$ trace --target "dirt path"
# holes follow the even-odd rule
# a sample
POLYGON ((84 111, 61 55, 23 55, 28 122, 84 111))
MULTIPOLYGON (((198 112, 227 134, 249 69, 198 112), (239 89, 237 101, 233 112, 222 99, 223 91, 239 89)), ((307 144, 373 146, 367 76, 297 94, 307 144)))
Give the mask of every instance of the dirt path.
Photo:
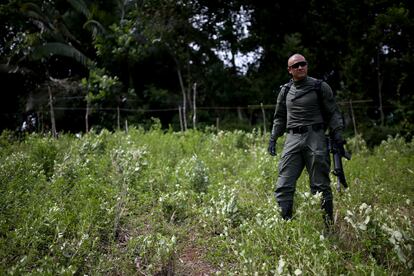
POLYGON ((175 275, 192 275, 199 276, 214 275, 217 270, 208 262, 205 259, 205 254, 208 252, 207 249, 197 244, 196 236, 194 234, 190 234, 190 237, 186 245, 179 253, 176 260, 175 265, 175 275))

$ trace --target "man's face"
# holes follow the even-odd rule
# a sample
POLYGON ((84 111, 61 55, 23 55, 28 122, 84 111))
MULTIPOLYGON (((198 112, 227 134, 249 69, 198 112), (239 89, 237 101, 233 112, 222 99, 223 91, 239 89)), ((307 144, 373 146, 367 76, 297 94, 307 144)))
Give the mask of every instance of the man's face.
POLYGON ((288 71, 292 76, 293 80, 299 80, 304 79, 307 75, 307 71, 308 69, 306 59, 301 55, 295 55, 288 59, 288 71))

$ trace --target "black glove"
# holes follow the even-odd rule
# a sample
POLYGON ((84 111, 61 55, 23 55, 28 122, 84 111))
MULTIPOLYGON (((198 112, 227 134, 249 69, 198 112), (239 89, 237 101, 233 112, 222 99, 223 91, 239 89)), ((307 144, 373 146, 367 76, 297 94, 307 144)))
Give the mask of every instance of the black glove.
POLYGON ((271 156, 276 156, 276 139, 272 137, 271 137, 269 141, 268 151, 271 156))
POLYGON ((338 151, 340 155, 345 157, 349 160, 350 158, 347 157, 347 154, 345 150, 344 146, 346 143, 342 136, 342 132, 341 130, 337 130, 332 134, 332 138, 334 142, 336 145, 338 151))

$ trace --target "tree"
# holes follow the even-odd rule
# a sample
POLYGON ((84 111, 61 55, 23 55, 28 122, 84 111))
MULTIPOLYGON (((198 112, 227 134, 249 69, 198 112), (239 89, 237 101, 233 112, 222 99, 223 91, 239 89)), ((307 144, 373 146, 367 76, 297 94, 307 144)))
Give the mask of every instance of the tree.
MULTIPOLYGON (((94 68, 101 68, 109 78, 118 78, 117 99, 125 99, 131 109, 140 109, 130 118, 140 123, 152 116, 160 117, 164 125, 177 122, 178 112, 148 113, 152 109, 185 107, 185 114, 194 107, 193 85, 197 82, 197 106, 245 106, 251 104, 274 103, 279 86, 289 80, 286 68, 287 57, 296 52, 302 52, 309 60, 311 76, 326 79, 337 93, 339 100, 372 100, 370 104, 355 109, 359 125, 371 131, 373 125, 395 126, 404 125, 404 131, 409 132, 411 123, 404 119, 403 114, 413 106, 411 87, 414 73, 411 64, 414 58, 412 53, 413 31, 412 6, 408 0, 397 1, 387 0, 347 1, 329 0, 260 2, 249 0, 216 1, 196 0, 187 1, 155 0, 107 1, 91 0, 10 1, 0 7, 0 50, 1 56, 0 75, 17 84, 22 97, 51 78, 60 79, 71 77, 91 79, 94 68), (242 68, 239 64, 240 58, 249 54, 254 58, 242 68)), ((199 109, 200 119, 212 124, 219 111, 199 109)), ((105 105, 104 99, 94 103, 105 105)))

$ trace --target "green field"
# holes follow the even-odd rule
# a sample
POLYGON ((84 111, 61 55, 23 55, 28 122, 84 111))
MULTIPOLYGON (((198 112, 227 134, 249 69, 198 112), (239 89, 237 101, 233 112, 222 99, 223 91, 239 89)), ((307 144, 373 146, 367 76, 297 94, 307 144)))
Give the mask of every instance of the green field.
MULTIPOLYGON (((325 236, 319 195, 310 195, 306 172, 299 178, 295 202, 295 215, 292 221, 281 220, 273 194, 279 157, 273 158, 266 153, 267 139, 259 132, 217 132, 213 130, 180 132, 162 131, 156 123, 151 130, 130 129, 128 133, 103 131, 99 133, 90 133, 79 138, 69 134, 63 134, 57 139, 32 134, 16 142, 7 131, 0 136, 0 274, 71 275, 163 275, 168 273, 178 275, 315 275, 412 275, 414 255, 414 142, 407 143, 401 138, 390 138, 374 149, 368 149, 360 138, 349 139, 348 148, 353 151, 353 159, 344 163, 350 188, 341 194, 334 190, 335 218, 334 234, 325 236)), ((281 138, 277 147, 280 153, 283 142, 281 138)))

